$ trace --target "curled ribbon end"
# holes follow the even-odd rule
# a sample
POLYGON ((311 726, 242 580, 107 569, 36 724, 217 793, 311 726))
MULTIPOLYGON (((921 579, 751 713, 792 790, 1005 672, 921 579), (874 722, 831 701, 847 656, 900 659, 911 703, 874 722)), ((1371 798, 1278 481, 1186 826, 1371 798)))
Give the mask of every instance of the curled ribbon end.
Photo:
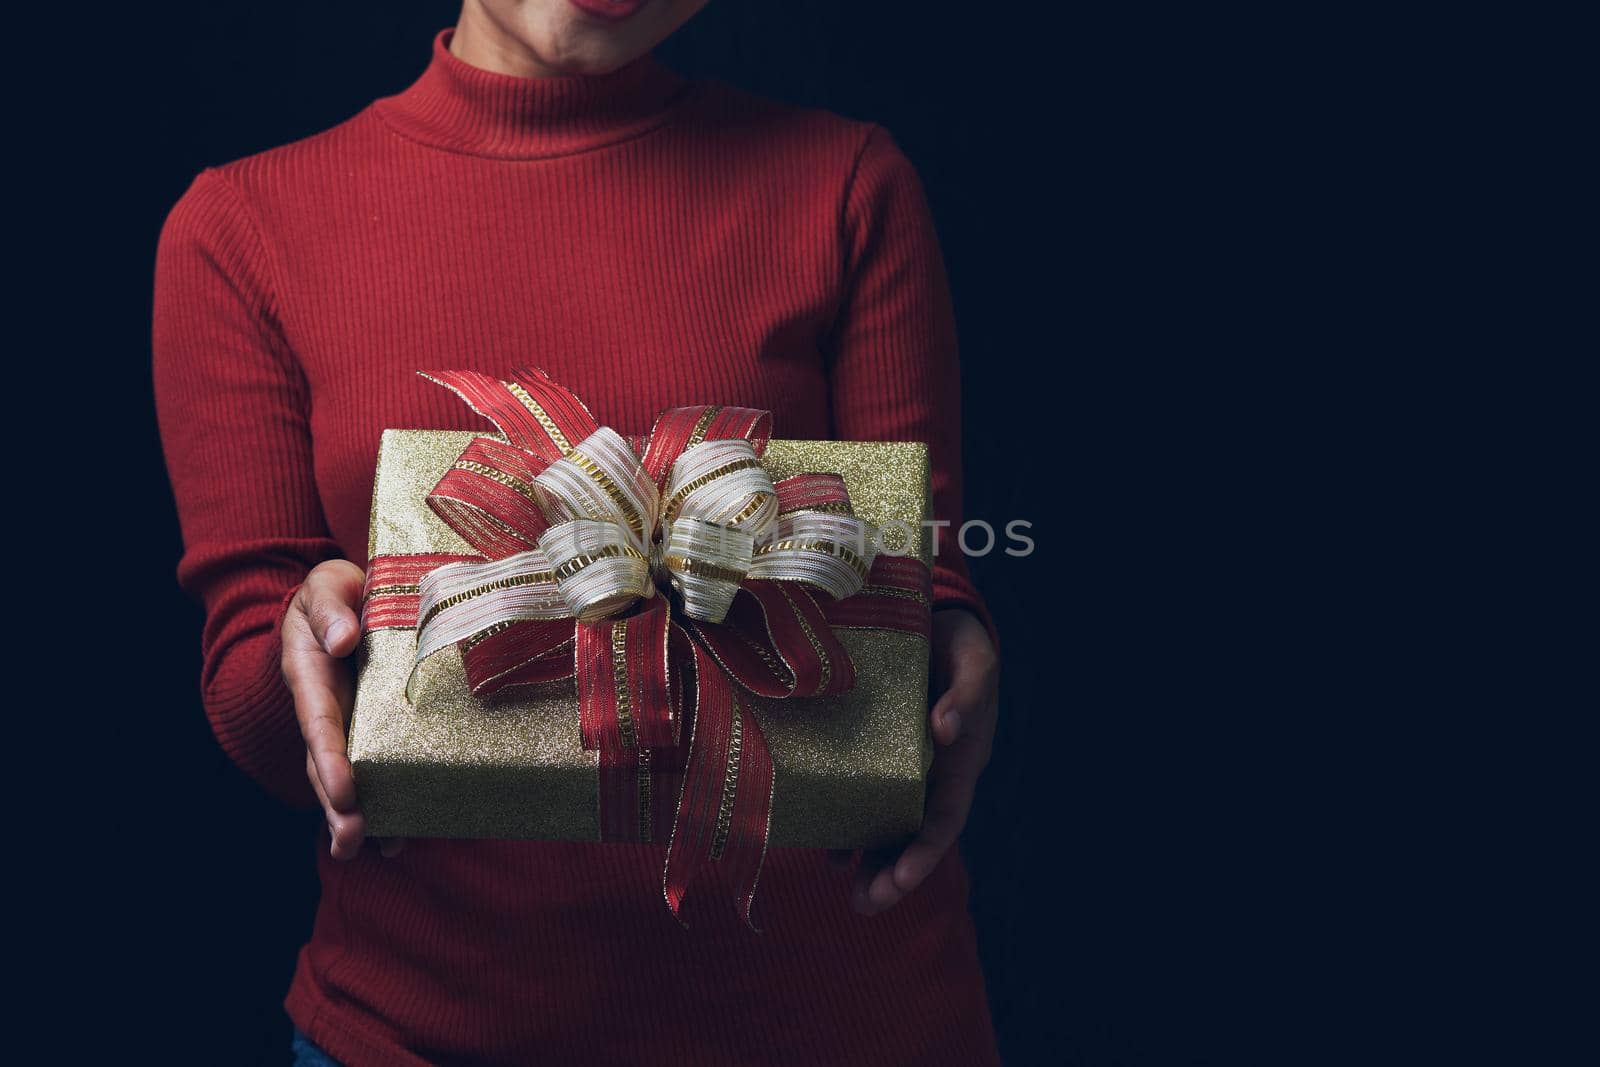
POLYGON ((682 893, 674 893, 664 879, 663 886, 663 894, 665 901, 674 920, 684 931, 688 931, 689 927, 680 914, 682 899, 682 893))

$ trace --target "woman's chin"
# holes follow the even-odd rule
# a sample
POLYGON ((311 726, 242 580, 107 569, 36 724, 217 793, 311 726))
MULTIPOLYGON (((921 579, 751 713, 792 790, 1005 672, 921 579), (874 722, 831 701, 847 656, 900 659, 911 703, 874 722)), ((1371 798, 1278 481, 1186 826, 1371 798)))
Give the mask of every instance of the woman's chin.
POLYGON ((539 51, 541 60, 548 69, 559 75, 572 76, 598 76, 612 73, 626 66, 649 51, 648 47, 634 46, 607 33, 579 32, 568 35, 564 34, 539 51))

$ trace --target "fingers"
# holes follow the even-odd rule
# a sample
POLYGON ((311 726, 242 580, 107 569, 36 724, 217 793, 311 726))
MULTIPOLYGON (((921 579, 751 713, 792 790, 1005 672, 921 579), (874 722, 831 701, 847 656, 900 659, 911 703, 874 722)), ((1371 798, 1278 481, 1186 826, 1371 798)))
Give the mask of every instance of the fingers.
POLYGON ((976 702, 971 695, 952 688, 944 693, 935 704, 930 715, 930 721, 935 741, 942 746, 952 746, 960 736, 963 722, 962 707, 973 707, 976 702))
POLYGON ((295 702, 296 714, 307 749, 307 774, 327 817, 333 857, 347 860, 358 853, 365 835, 364 820, 358 808, 353 772, 346 753, 346 727, 353 698, 353 682, 348 665, 341 660, 353 651, 359 638, 359 622, 354 611, 361 595, 362 571, 346 561, 331 561, 313 568, 292 602, 282 625, 282 674, 295 702))
POLYGON ((977 779, 988 758, 983 746, 975 737, 964 737, 940 755, 946 766, 938 768, 928 802, 923 825, 917 836, 896 861, 892 873, 893 886, 901 896, 914 890, 929 876, 949 849, 956 844, 965 825, 972 803, 977 779))
POLYGON ((306 617, 312 636, 328 655, 342 658, 353 651, 359 639, 359 620, 355 609, 359 605, 364 575, 360 568, 347 561, 335 560, 320 564, 310 572, 302 586, 297 600, 306 617))
POLYGON ((872 915, 892 905, 903 895, 896 890, 893 881, 893 863, 895 855, 894 850, 877 850, 863 852, 853 883, 851 894, 851 906, 857 912, 864 915, 872 915))
MULTIPOLYGON (((324 810, 330 837, 330 854, 337 860, 348 860, 359 854, 366 839, 364 817, 358 810, 350 813, 339 813, 332 808, 323 789, 308 750, 307 761, 307 774, 319 801, 324 810)), ((386 859, 391 859, 401 854, 406 844, 406 838, 377 838, 376 842, 380 855, 386 859)))
POLYGON ((352 697, 349 673, 345 665, 312 646, 303 638, 297 646, 286 638, 283 654, 283 672, 294 699, 298 718, 316 781, 332 812, 348 813, 357 809, 353 775, 345 749, 348 713, 352 697))
POLYGON ((931 710, 930 722, 935 739, 940 745, 953 745, 966 731, 986 739, 992 738, 998 683, 998 661, 987 631, 979 620, 967 610, 953 609, 934 613, 934 682, 941 695, 931 710))
POLYGON ((916 837, 901 852, 871 853, 864 856, 853 886, 852 907, 861 914, 872 915, 894 906, 926 880, 946 853, 956 843, 966 823, 978 775, 986 759, 976 738, 962 737, 955 746, 940 753, 935 762, 933 780, 923 824, 916 837))
POLYGON ((330 837, 330 855, 337 860, 349 860, 358 855, 365 839, 364 817, 358 809, 347 812, 338 811, 330 802, 308 750, 307 761, 307 775, 324 810, 330 837))
POLYGON ((934 680, 941 693, 931 712, 931 724, 936 741, 943 745, 953 745, 962 733, 964 724, 974 726, 979 737, 992 737, 994 708, 998 686, 998 661, 984 625, 968 611, 955 609, 936 612, 934 632, 934 680))
POLYGON ((968 734, 983 739, 992 738, 995 700, 993 679, 980 664, 965 668, 958 667, 949 687, 934 704, 930 714, 930 721, 935 739, 940 746, 954 746, 961 737, 968 734))
POLYGON ((895 905, 927 879, 964 830, 979 777, 988 760, 995 728, 998 699, 998 663, 984 624, 968 611, 952 610, 935 613, 933 669, 935 684, 943 690, 930 711, 930 727, 939 747, 930 775, 930 789, 922 827, 915 838, 897 855, 872 854, 863 858, 853 885, 852 907, 870 916, 895 905))

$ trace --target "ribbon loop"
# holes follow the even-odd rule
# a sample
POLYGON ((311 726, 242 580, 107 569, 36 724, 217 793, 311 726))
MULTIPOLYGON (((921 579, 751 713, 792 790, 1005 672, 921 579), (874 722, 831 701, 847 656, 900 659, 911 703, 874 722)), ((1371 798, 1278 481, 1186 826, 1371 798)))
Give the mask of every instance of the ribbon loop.
POLYGON ((666 409, 657 419, 641 451, 643 465, 658 485, 664 486, 674 463, 684 451, 708 440, 744 439, 749 441, 758 456, 763 453, 770 437, 772 421, 770 412, 758 409, 712 405, 701 405, 666 409))
POLYGON ((533 489, 547 518, 554 522, 581 519, 603 520, 621 525, 630 533, 633 545, 641 554, 648 553, 658 504, 658 488, 645 474, 628 442, 609 427, 602 427, 552 463, 534 480, 533 489))
POLYGON ((752 444, 742 439, 707 441, 685 451, 674 464, 661 510, 663 520, 674 520, 681 515, 750 531, 758 536, 777 516, 777 494, 752 444))
POLYGON ((462 644, 462 659, 470 691, 477 697, 489 697, 515 687, 541 684, 571 677, 573 672, 572 646, 574 642, 572 621, 563 619, 554 621, 528 620, 511 621, 484 632, 462 644))
POLYGON ((664 524, 662 563, 682 601, 684 612, 691 619, 719 622, 725 617, 752 564, 755 540, 751 534, 737 528, 690 518, 682 518, 664 524))
POLYGON ((580 519, 552 526, 540 537, 540 548, 548 557, 553 579, 571 617, 584 622, 621 611, 640 598, 650 596, 654 591, 648 558, 635 545, 630 531, 620 523, 587 519, 580 519))
POLYGON ((848 653, 829 627, 825 615, 804 584, 753 580, 745 582, 724 624, 695 624, 695 632, 727 673, 744 688, 761 696, 776 699, 830 695, 847 691, 854 685, 854 669, 848 653))
POLYGON ((753 579, 803 582, 827 593, 835 599, 843 599, 856 593, 865 585, 875 553, 871 540, 872 530, 868 524, 851 516, 809 512, 781 517, 773 528, 770 540, 757 547, 749 575, 753 579))
POLYGON ((495 438, 480 437, 473 440, 428 495, 427 502, 436 515, 483 555, 494 560, 533 548, 548 523, 541 510, 532 484, 547 460, 495 438))

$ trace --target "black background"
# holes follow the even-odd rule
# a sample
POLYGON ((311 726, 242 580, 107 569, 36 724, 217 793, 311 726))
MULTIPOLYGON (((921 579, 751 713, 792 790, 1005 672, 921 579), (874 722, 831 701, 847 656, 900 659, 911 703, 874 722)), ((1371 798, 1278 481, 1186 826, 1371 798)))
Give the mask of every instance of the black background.
MULTIPOLYGON (((1243 584, 1241 572, 1304 516, 1262 505, 1291 473, 1270 466, 1241 483, 1235 463, 1260 461, 1233 394, 1246 377, 1276 372, 1251 358, 1259 316, 1235 314, 1241 295, 1259 306, 1288 298, 1279 282, 1234 273, 1240 259, 1272 258, 1274 239, 1235 222, 1283 164, 1259 139, 1276 137, 1278 115, 1241 136, 1228 111, 1271 86, 1240 86, 1228 64, 1195 55, 1200 41, 1226 31, 1210 15, 891 3, 740 3, 717 0, 660 50, 669 66, 886 125, 920 170, 936 216, 954 290, 963 356, 968 516, 1033 522, 1034 555, 973 561, 1004 639, 1002 730, 963 844, 995 1023, 1008 1064, 1236 1063, 1267 1047, 1279 1062, 1315 1059, 1322 1034, 1274 1030, 1299 995, 1275 978, 1322 917, 1277 918, 1285 894, 1320 872, 1273 858, 1308 827, 1260 801, 1291 765, 1261 768, 1247 754, 1272 727, 1263 683, 1294 650, 1292 635, 1272 632, 1282 590, 1243 584)), ((96 1023, 72 1041, 153 1048, 171 1062, 283 1063, 289 1027, 279 1005, 313 911, 315 817, 285 814, 224 759, 197 701, 199 615, 172 579, 180 544, 154 423, 149 380, 149 297, 155 243, 164 215, 198 170, 322 130, 413 81, 427 61, 432 33, 455 20, 454 3, 296 2, 235 6, 176 0, 96 25, 92 45, 64 18, 38 31, 69 46, 17 99, 43 98, 52 197, 22 220, 55 233, 34 268, 69 296, 54 325, 66 369, 93 388, 93 425, 71 436, 114 444, 115 474, 98 482, 124 552, 113 601, 138 620, 112 651, 96 654, 76 620, 58 622, 82 682, 117 696, 72 720, 69 801, 50 800, 44 818, 71 824, 52 893, 69 917, 46 970, 94 1005, 96 1023)))

